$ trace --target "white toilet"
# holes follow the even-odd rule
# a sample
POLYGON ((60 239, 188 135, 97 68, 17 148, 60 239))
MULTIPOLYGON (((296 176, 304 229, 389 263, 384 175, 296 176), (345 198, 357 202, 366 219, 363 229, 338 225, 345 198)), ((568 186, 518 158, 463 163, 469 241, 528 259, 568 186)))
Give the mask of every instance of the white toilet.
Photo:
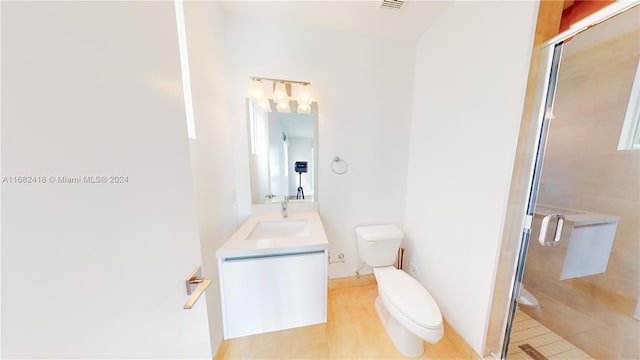
POLYGON ((539 318, 543 315, 537 298, 532 294, 528 291, 521 284, 521 286, 517 302, 520 308, 525 309, 529 315, 535 318, 539 318))
POLYGON ((394 225, 377 225, 373 226, 361 226, 356 228, 357 244, 360 259, 366 264, 373 268, 378 287, 378 296, 374 302, 379 316, 387 332, 397 349, 404 355, 408 357, 419 357, 424 351, 423 342, 436 343, 442 338, 444 333, 442 315, 435 301, 426 289, 416 280, 405 272, 394 267, 400 243, 403 237, 402 231, 394 225))

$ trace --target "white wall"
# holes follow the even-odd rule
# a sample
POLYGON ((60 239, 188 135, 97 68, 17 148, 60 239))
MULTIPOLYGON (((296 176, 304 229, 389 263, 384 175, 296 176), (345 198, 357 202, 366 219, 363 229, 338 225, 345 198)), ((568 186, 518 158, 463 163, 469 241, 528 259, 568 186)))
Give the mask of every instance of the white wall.
POLYGON ((418 42, 417 49, 405 217, 404 224, 408 262, 418 265, 421 281, 437 301, 445 318, 478 354, 482 354, 500 242, 504 219, 521 116, 537 10, 536 2, 455 2, 424 34, 418 42))
POLYGON ((319 115, 318 154, 318 183, 316 188, 322 220, 329 239, 331 254, 345 253, 346 264, 332 264, 329 271, 331 277, 354 276, 353 267, 359 264, 354 237, 354 227, 365 224, 388 223, 402 224, 404 208, 413 69, 415 58, 415 44, 409 41, 395 41, 373 36, 319 28, 309 24, 292 21, 279 23, 260 18, 242 17, 236 16, 227 17, 229 67, 230 71, 234 151, 239 156, 236 160, 240 216, 245 217, 250 213, 249 177, 247 160, 246 119, 244 104, 249 76, 259 76, 310 81, 318 102, 319 115), (333 156, 339 156, 349 163, 349 172, 341 176, 331 173, 330 166, 333 156))
POLYGON ((2 176, 46 176, 47 184, 2 184, 2 358, 211 358, 206 308, 202 298, 191 311, 182 309, 187 297, 183 281, 201 261, 181 83, 175 16, 173 2, 130 3, 108 2, 2 2, 2 176), (51 183, 51 176, 128 176, 127 184, 51 183))
POLYGON ((198 219, 203 260, 204 276, 213 280, 207 292, 207 304, 211 334, 211 343, 214 355, 223 338, 217 263, 215 253, 218 249, 236 229, 238 225, 232 150, 230 134, 231 130, 227 86, 227 66, 224 54, 224 14, 217 2, 197 2, 189 1, 184 4, 194 111, 196 126, 196 139, 190 141, 192 162, 196 188, 198 219))

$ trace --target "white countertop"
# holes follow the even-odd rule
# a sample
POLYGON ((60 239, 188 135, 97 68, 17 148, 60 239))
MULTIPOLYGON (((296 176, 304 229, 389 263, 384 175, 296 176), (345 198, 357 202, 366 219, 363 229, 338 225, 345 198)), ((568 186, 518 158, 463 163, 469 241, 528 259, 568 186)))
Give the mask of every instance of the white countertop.
POLYGON ((291 253, 303 251, 322 250, 328 248, 328 241, 318 212, 289 212, 288 218, 282 218, 281 213, 273 213, 257 214, 250 216, 240 228, 217 250, 216 254, 217 258, 240 257, 275 254, 291 253), (263 221, 282 221, 306 219, 309 221, 309 235, 293 237, 252 240, 246 239, 254 228, 257 223, 263 221))
POLYGON ((619 216, 584 211, 564 208, 541 204, 537 204, 534 212, 536 215, 545 216, 551 214, 560 214, 564 215, 564 220, 578 226, 587 225, 592 225, 608 223, 617 223, 619 220, 619 216))

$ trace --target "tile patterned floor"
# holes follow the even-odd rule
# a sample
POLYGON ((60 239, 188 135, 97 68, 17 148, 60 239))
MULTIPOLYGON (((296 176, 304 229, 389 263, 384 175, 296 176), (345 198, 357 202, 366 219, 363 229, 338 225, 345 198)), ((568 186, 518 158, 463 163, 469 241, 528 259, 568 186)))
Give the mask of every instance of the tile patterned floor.
POLYGON ((518 310, 514 322, 508 356, 508 359, 519 360, 530 360, 534 358, 523 351, 518 345, 528 344, 549 360, 562 360, 560 359, 574 360, 593 359, 593 358, 546 327, 522 311, 518 310))
POLYGON ((524 309, 522 311, 535 318, 543 325, 591 356, 596 359, 617 360, 640 360, 640 322, 630 316, 635 305, 629 306, 620 303, 618 299, 603 294, 596 289, 585 289, 584 296, 579 299, 571 296, 561 295, 549 296, 543 283, 539 283, 528 289, 534 293, 540 304, 542 311, 538 317, 534 317, 534 312, 524 309))

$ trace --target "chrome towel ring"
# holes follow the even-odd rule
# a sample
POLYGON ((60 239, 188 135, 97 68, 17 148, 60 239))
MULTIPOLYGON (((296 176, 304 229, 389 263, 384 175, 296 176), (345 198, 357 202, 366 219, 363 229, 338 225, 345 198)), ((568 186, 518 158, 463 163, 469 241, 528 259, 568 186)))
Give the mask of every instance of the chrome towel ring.
POLYGON ((334 156, 331 164, 331 168, 333 172, 339 175, 341 175, 346 173, 348 169, 348 163, 343 159, 342 159, 338 156, 334 156))

